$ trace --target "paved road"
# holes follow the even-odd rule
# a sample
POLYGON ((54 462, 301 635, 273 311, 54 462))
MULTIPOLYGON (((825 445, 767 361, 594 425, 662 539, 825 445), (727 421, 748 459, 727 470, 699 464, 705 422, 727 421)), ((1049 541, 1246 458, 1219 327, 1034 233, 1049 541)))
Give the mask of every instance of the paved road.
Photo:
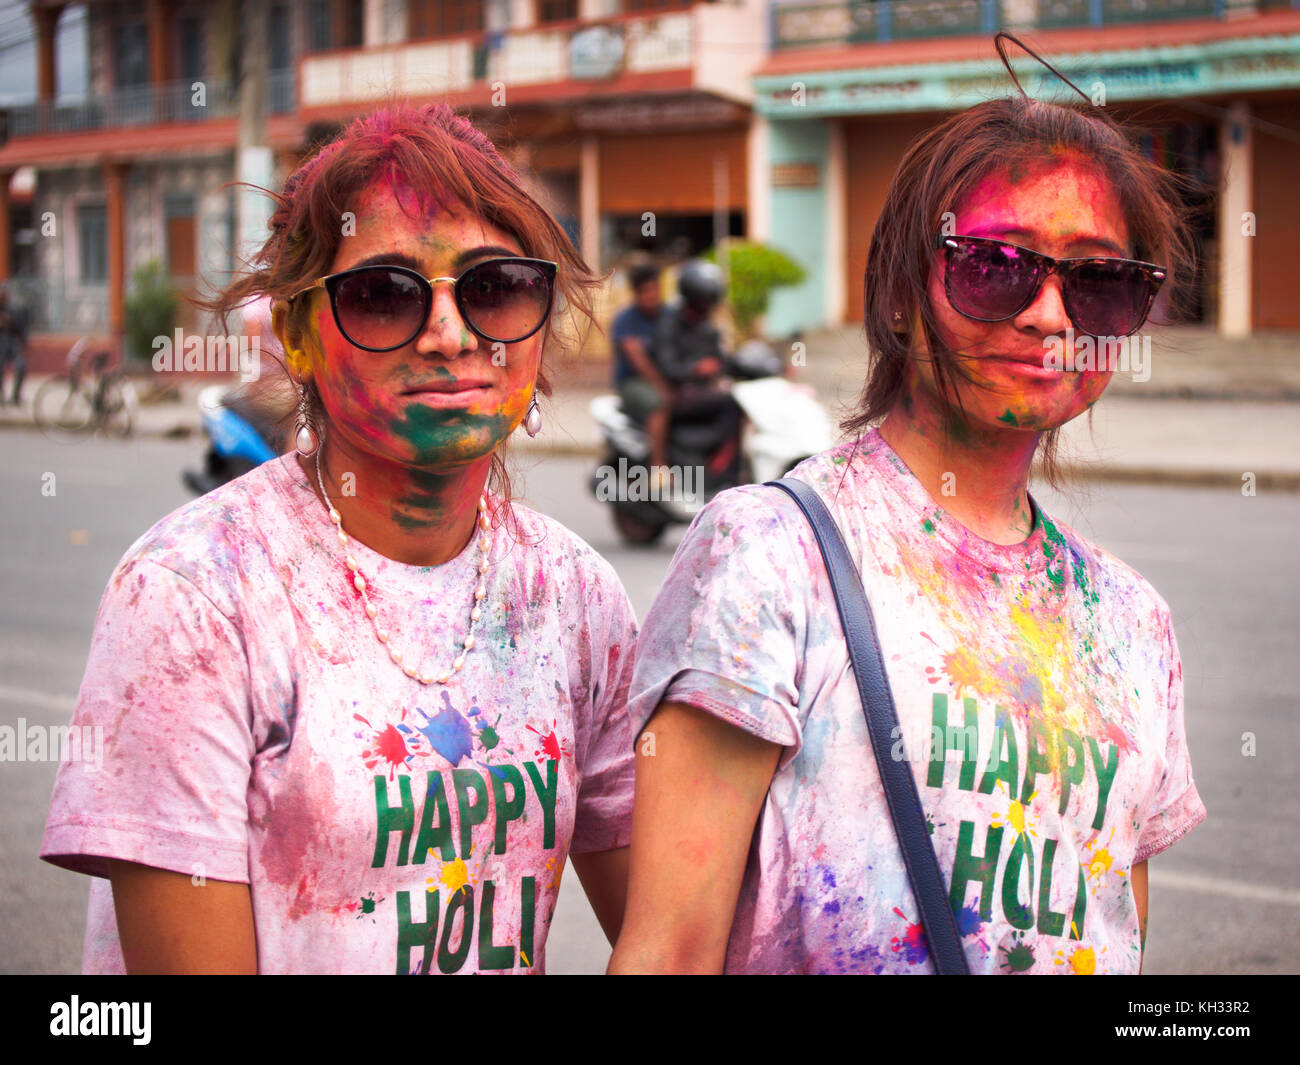
MULTIPOLYGON (((1300 736, 1295 725, 1293 667, 1300 628, 1300 571, 1293 554, 1300 502, 1296 495, 1121 485, 1090 485, 1063 497, 1044 491, 1039 497, 1050 510, 1143 571, 1172 605, 1185 665, 1190 740, 1200 789, 1210 811, 1210 820, 1152 866, 1151 927, 1147 969, 1152 972, 1291 972, 1300 964, 1300 899, 1294 831, 1300 819, 1300 785, 1295 774, 1300 736), (1256 755, 1243 757, 1243 733, 1255 735, 1256 755)), ((98 598, 117 558, 150 523, 187 499, 178 471, 198 454, 198 444, 161 441, 53 443, 33 432, 5 431, 0 437, 6 460, 0 477, 0 724, 65 722, 79 683, 98 598), (41 493, 53 473, 54 496, 41 493)), ((79 966, 86 881, 35 860, 54 770, 50 763, 0 764, 0 970, 19 973, 72 972, 79 966)), ((527 460, 517 479, 526 497, 585 537, 618 568, 639 613, 645 614, 680 533, 650 551, 620 546, 604 511, 582 488, 587 466, 576 459, 527 460)), ((552 972, 593 972, 602 969, 608 951, 574 879, 567 876, 547 953, 552 972)))

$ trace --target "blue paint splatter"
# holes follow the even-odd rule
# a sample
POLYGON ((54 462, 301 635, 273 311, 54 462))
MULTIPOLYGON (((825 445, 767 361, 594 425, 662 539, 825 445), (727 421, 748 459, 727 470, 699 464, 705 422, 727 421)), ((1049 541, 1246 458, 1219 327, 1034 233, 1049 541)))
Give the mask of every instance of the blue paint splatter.
POLYGON ((426 711, 420 710, 428 723, 419 729, 434 750, 453 766, 471 753, 472 739, 469 722, 452 707, 449 693, 444 690, 442 696, 446 708, 430 719, 426 711))
POLYGON ((977 933, 981 923, 978 910, 973 904, 963 908, 955 915, 958 931, 963 937, 977 933))

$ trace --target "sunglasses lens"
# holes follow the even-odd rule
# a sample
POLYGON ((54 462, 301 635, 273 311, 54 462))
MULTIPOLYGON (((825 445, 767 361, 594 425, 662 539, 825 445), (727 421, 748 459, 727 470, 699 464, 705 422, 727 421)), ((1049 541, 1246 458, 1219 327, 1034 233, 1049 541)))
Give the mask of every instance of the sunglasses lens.
POLYGON ((426 320, 429 309, 421 283, 410 275, 386 268, 378 267, 356 272, 341 279, 334 290, 334 306, 338 325, 349 341, 363 348, 382 350, 400 347, 416 336, 426 320))
POLYGON ((1011 317, 1024 307, 1035 287, 1040 266, 1015 246, 982 240, 960 241, 956 247, 947 246, 946 282, 950 301, 959 312, 974 318, 993 321, 1011 317))
POLYGON ((458 284, 458 298, 467 322, 475 331, 490 339, 508 342, 528 336, 537 330, 545 319, 550 308, 551 278, 541 267, 530 263, 514 261, 490 261, 472 268, 463 275, 458 284))
POLYGON ((1064 287, 1064 294, 1068 312, 1078 328, 1088 335, 1121 337, 1128 335, 1141 326, 1153 293, 1153 282, 1144 268, 1134 263, 1118 261, 1079 264, 1071 273, 1064 287))

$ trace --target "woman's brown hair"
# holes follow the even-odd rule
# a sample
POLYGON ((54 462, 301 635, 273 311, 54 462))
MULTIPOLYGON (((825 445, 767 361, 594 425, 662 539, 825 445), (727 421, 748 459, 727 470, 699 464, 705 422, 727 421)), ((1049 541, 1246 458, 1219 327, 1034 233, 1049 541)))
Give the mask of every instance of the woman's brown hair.
MULTIPOLYGON (((985 101, 949 118, 911 142, 894 176, 870 243, 864 279, 864 328, 869 348, 869 369, 857 411, 840 424, 848 434, 859 435, 890 412, 904 387, 906 366, 911 358, 931 358, 941 400, 951 411, 954 375, 962 372, 960 354, 944 346, 928 296, 929 280, 937 259, 936 239, 942 231, 943 220, 981 180, 993 172, 1030 164, 1067 152, 1082 156, 1113 185, 1123 209, 1135 258, 1166 266, 1175 293, 1195 275, 1196 250, 1189 228, 1188 196, 1197 190, 1191 180, 1144 158, 1127 128, 1087 100, 1058 103, 1033 99, 1022 94, 985 101), (929 355, 919 355, 916 332, 918 323, 929 355)), ((1044 433, 1040 453, 1048 480, 1058 482, 1057 448, 1059 429, 1044 433)))
MULTIPOLYGON (((399 181, 416 192, 424 206, 433 201, 445 207, 460 206, 517 239, 524 255, 558 262, 556 300, 551 322, 566 314, 569 320, 559 328, 549 327, 536 387, 547 397, 552 392, 546 374, 550 348, 578 340, 593 321, 592 291, 599 283, 558 224, 527 190, 521 177, 480 130, 445 104, 416 105, 392 103, 354 121, 300 165, 284 183, 269 221, 270 235, 248 264, 250 268, 219 294, 198 304, 216 315, 224 332, 229 314, 262 295, 285 301, 316 279, 329 273, 344 236, 345 211, 353 210, 366 189, 377 182, 399 181)), ((509 502, 509 482, 500 447, 493 457, 489 486, 509 502)), ((308 300, 290 302, 286 330, 298 333, 304 326, 308 300)), ((327 421, 316 389, 308 387, 310 416, 318 427, 327 421)))

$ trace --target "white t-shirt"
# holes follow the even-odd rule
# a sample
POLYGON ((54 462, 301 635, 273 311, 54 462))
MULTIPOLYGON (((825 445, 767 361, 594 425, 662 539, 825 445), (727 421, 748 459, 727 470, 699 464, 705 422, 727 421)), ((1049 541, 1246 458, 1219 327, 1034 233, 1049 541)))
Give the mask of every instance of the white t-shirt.
MULTIPOLYGON (((941 509, 876 431, 802 463, 792 474, 815 486, 842 529, 873 609, 903 736, 895 751, 911 765, 972 972, 1137 972, 1140 959, 1139 923, 1130 882, 1131 868, 1174 843, 1206 816, 1192 778, 1184 729, 1181 667, 1167 605, 1139 574, 1038 510, 1033 532, 1023 544, 1000 547, 973 535, 941 509)), ((794 502, 775 488, 750 486, 723 493, 707 506, 683 540, 640 636, 629 712, 640 730, 662 699, 690 704, 784 748, 761 813, 743 882, 725 965, 730 972, 926 972, 933 967, 879 780, 839 619, 814 534, 794 502)))
MULTIPOLYGON (((475 646, 448 687, 422 686, 395 667, 365 617, 332 524, 291 452, 163 518, 128 551, 113 575, 100 607, 73 724, 103 729, 103 766, 72 762, 60 766, 42 848, 43 858, 93 876, 84 965, 86 972, 123 972, 105 857, 250 886, 260 970, 269 973, 543 971, 545 942, 567 854, 623 847, 629 840, 633 737, 625 705, 636 634, 633 610, 612 568, 581 540, 551 519, 516 504, 518 535, 496 528, 475 646)), ((479 543, 473 538, 461 555, 436 568, 401 565, 352 540, 350 545, 393 646, 431 673, 448 669, 466 630, 477 574, 479 543)))

